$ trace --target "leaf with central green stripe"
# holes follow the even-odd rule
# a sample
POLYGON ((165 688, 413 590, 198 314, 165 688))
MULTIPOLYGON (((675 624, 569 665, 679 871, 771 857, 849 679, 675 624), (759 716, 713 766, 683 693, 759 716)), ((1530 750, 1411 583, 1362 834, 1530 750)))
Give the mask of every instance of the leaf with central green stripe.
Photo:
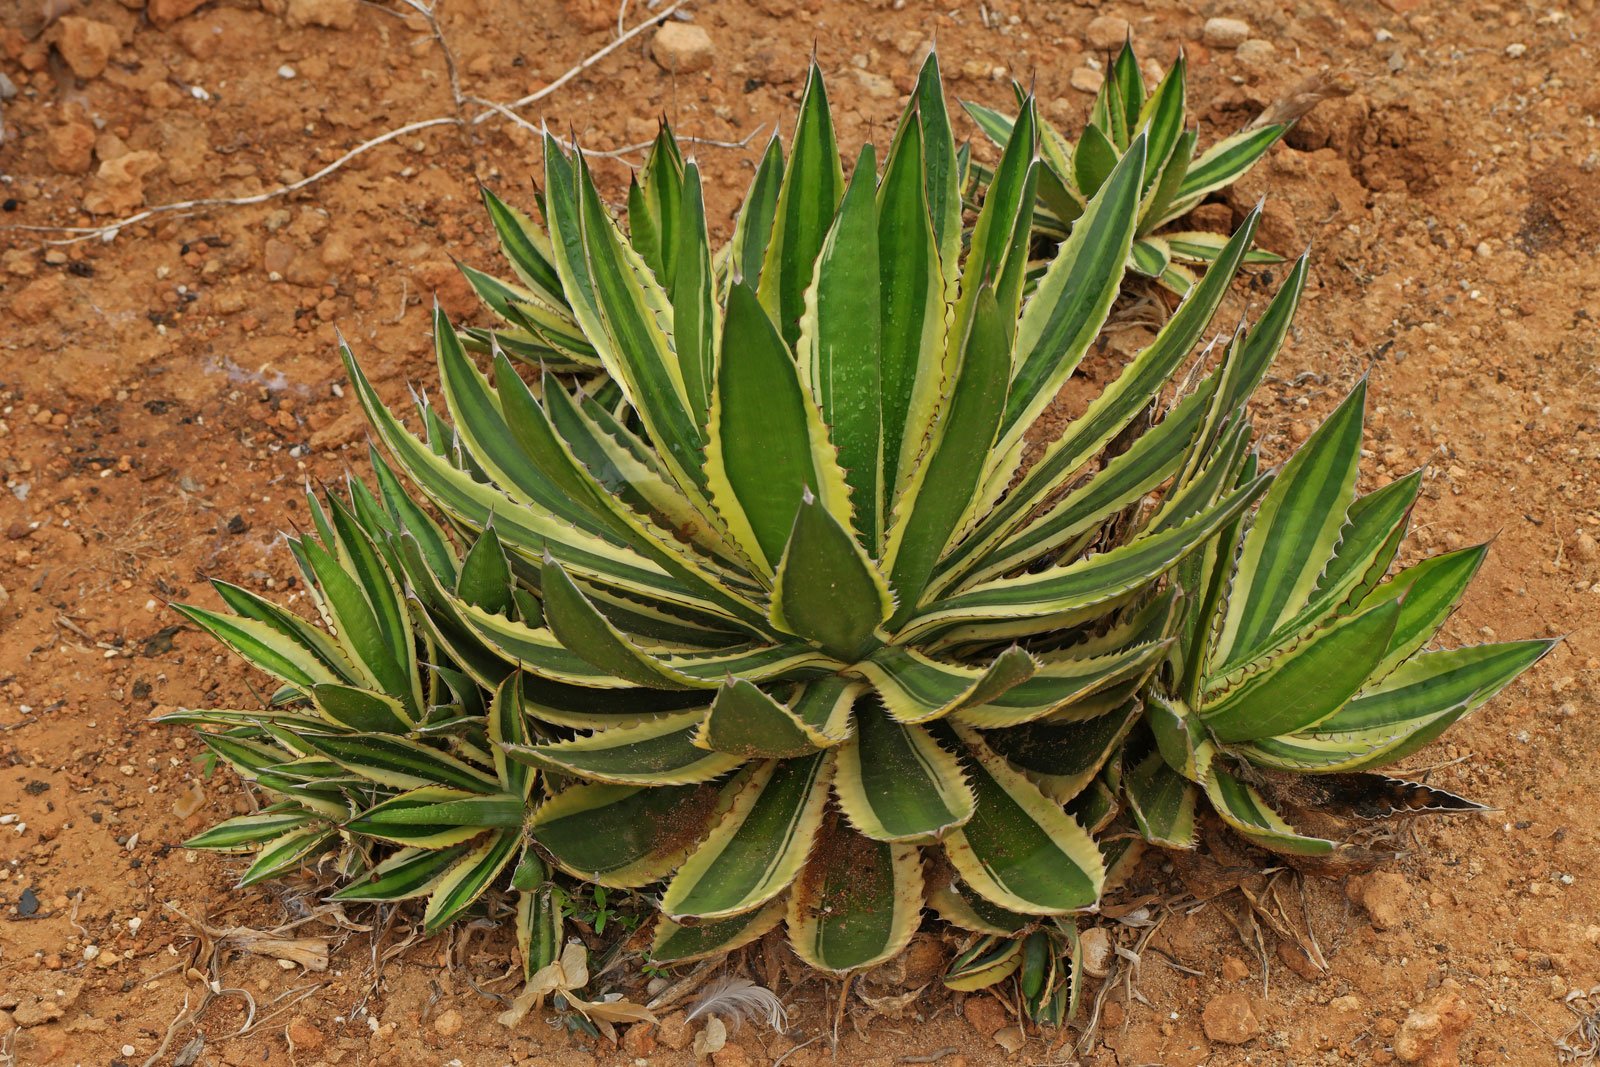
POLYGON ((731 678, 721 686, 695 742, 709 751, 727 753, 747 759, 799 757, 835 742, 808 724, 794 711, 748 681, 731 678))
POLYGON ((434 934, 454 920, 474 904, 495 881, 516 853, 520 840, 520 833, 503 831, 491 836, 482 844, 464 856, 437 881, 430 895, 423 916, 424 934, 434 934))
POLYGON ((689 405, 697 425, 703 432, 708 422, 721 317, 714 298, 714 278, 699 168, 692 160, 685 167, 680 214, 680 234, 675 247, 675 276, 672 291, 673 313, 673 344, 689 405))
POLYGON ((890 646, 875 653, 873 657, 854 665, 853 670, 870 681, 891 717, 903 723, 914 724, 937 720, 959 709, 991 702, 1033 675, 1039 663, 1031 654, 1016 646, 1006 649, 985 668, 942 662, 906 646, 890 646))
POLYGON ((1427 652, 1415 655, 1377 684, 1364 690, 1332 717, 1319 724, 1319 733, 1363 729, 1390 725, 1469 702, 1469 710, 1479 706, 1552 649, 1558 641, 1535 640, 1474 646, 1456 650, 1427 652))
POLYGON ((566 871, 608 887, 630 888, 648 884, 667 875, 702 837, 717 813, 719 790, 711 785, 679 786, 652 788, 600 783, 569 786, 540 805, 528 821, 528 832, 566 871))
POLYGON ((1353 496, 1360 451, 1366 386, 1364 379, 1284 466, 1256 512, 1243 543, 1222 629, 1213 653, 1218 675, 1258 654, 1268 637, 1304 607, 1335 547, 1353 496))
POLYGON ((723 293, 729 286, 742 282, 754 289, 759 285, 762 275, 762 265, 773 230, 785 168, 782 145, 778 136, 774 135, 768 143, 738 214, 732 237, 723 254, 726 258, 723 269, 723 293))
POLYGON ((1137 700, 1131 700, 1091 719, 1063 722, 1032 722, 1015 729, 992 731, 985 735, 986 744, 1010 764, 1023 772, 1048 796, 1060 803, 1067 803, 1080 794, 1116 751, 1140 717, 1142 706, 1137 700))
POLYGON ((1254 165, 1269 148, 1281 138, 1287 126, 1271 124, 1244 130, 1218 142, 1192 161, 1186 169, 1172 205, 1154 224, 1158 226, 1187 213, 1209 193, 1232 183, 1254 165))
POLYGON ((325 667, 347 682, 357 682, 359 676, 353 664, 334 639, 294 613, 269 602, 245 589, 220 580, 213 580, 211 584, 228 606, 238 615, 267 625, 300 645, 325 667))
POLYGON ((398 736, 338 736, 304 733, 297 740, 307 748, 359 776, 379 784, 405 789, 441 784, 481 793, 498 792, 499 782, 444 751, 398 736))
POLYGON ((523 680, 516 676, 508 676, 495 691, 487 710, 487 735, 496 774, 504 791, 525 800, 531 795, 535 777, 526 764, 507 758, 505 746, 526 744, 529 739, 523 680))
MULTIPOLYGON (((929 183, 934 181, 932 160, 925 160, 924 114, 907 108, 889 153, 877 197, 877 234, 881 330, 879 379, 882 433, 882 487, 884 511, 891 509, 909 478, 934 415, 946 369, 944 276, 941 255, 929 202, 929 183)), ((881 549, 882 538, 867 545, 874 555, 881 549)))
POLYGON ((948 413, 940 420, 935 443, 914 474, 899 504, 891 526, 885 558, 898 607, 889 625, 892 630, 904 624, 915 612, 931 574, 958 528, 980 479, 1004 409, 1010 365, 1010 340, 992 287, 985 283, 976 298, 974 316, 955 378, 948 392, 948 413))
MULTIPOLYGON (((610 344, 597 345, 602 362, 625 394, 658 447, 658 453, 681 483, 703 484, 701 435, 687 400, 678 362, 671 348, 672 308, 670 300, 617 229, 602 204, 581 156, 577 174, 583 239, 603 331, 590 332, 610 339, 610 344)), ((574 306, 582 323, 582 307, 574 306)))
POLYGON ((1156 641, 1131 646, 1103 656, 1054 656, 1047 659, 1034 674, 996 697, 981 703, 972 703, 952 713, 952 721, 965 726, 988 730, 1005 729, 1048 717, 1058 723, 1079 717, 1092 718, 1102 713, 1100 708, 1086 707, 1080 712, 1076 706, 1087 697, 1123 683, 1134 683, 1156 668, 1171 646, 1167 641, 1156 641))
POLYGON ((249 851, 267 841, 304 827, 318 818, 316 814, 296 805, 279 804, 260 811, 228 819, 183 842, 183 848, 229 851, 249 851))
POLYGON ((847 663, 868 654, 877 643, 873 631, 893 613, 894 604, 885 579, 854 537, 808 491, 804 495, 776 573, 770 619, 779 630, 800 636, 847 663))
POLYGON ((306 691, 316 684, 338 684, 341 680, 307 646, 287 635, 277 627, 255 619, 228 615, 189 605, 173 605, 174 609, 233 650, 250 664, 306 691))
POLYGON ((1399 616, 1399 605, 1392 601, 1373 606, 1302 635, 1291 635, 1285 643, 1213 683, 1206 691, 1199 713, 1209 731, 1221 742, 1234 742, 1295 732, 1317 725, 1336 713, 1364 685, 1384 655, 1399 616))
POLYGON ((917 83, 902 119, 904 124, 914 112, 922 146, 921 157, 929 216, 946 285, 953 283, 959 270, 958 255, 962 240, 961 225, 961 176, 964 166, 959 159, 945 102, 937 54, 930 50, 919 72, 917 83))
POLYGON ((921 861, 914 846, 873 840, 855 833, 835 815, 823 826, 813 854, 790 894, 787 913, 788 934, 798 956, 812 966, 836 975, 872 967, 900 953, 909 943, 919 924, 924 888, 921 861))
POLYGON ((282 875, 298 868, 304 861, 336 840, 336 831, 323 823, 292 830, 264 844, 239 881, 238 887, 243 888, 282 875))
POLYGON ((356 731, 375 733, 408 733, 415 725, 399 701, 385 694, 350 686, 323 683, 310 688, 310 695, 317 708, 329 721, 356 731))
POLYGON ((1146 155, 1147 142, 1141 134, 1096 193, 1062 245, 1023 312, 1014 351, 1012 381, 1001 426, 1002 447, 1024 432, 1058 393, 1100 331, 1119 290, 1134 233, 1140 179, 1146 155))
POLYGON ((1270 851, 1292 855, 1314 856, 1331 854, 1338 846, 1334 841, 1301 835, 1270 807, 1253 787, 1214 765, 1202 781, 1207 794, 1218 814, 1230 827, 1247 840, 1270 851))
POLYGON ((659 920, 649 956, 652 962, 660 964, 689 962, 711 956, 730 953, 759 939, 776 927, 785 917, 786 901, 780 897, 761 908, 722 920, 681 925, 664 916, 659 920))
POLYGON ((1170 767, 1159 752, 1152 751, 1126 774, 1123 784, 1130 810, 1142 836, 1148 841, 1165 848, 1188 849, 1196 846, 1195 819, 1196 789, 1170 767))
POLYGON ((1373 673, 1374 678, 1382 679, 1432 639, 1459 603, 1489 550, 1486 544, 1432 557, 1402 571, 1391 580, 1370 591, 1362 605, 1367 606, 1390 600, 1401 600, 1400 613, 1389 648, 1373 673))
POLYGON ((958 954, 947 968, 943 983, 949 989, 960 992, 972 992, 993 986, 1014 974, 1021 965, 1023 957, 1023 939, 1011 936, 990 935, 981 939, 970 948, 958 954))
POLYGON ((863 545, 876 549, 882 528, 885 503, 883 483, 884 434, 880 370, 883 337, 880 288, 879 226, 874 199, 876 169, 872 146, 863 148, 837 214, 817 257, 814 278, 805 290, 796 354, 803 378, 819 407, 851 493, 855 523, 863 545))
POLYGON ((1004 908, 1032 914, 1064 914, 1090 907, 1097 900, 1104 881, 1104 864, 1092 838, 1069 814, 986 746, 974 732, 941 729, 951 742, 960 744, 977 804, 973 818, 946 837, 946 855, 964 880, 982 897, 1004 908))
POLYGON ((508 746, 506 750, 511 757, 546 769, 596 781, 638 785, 681 785, 709 781, 744 763, 742 756, 707 751, 694 743, 706 713, 704 709, 661 716, 655 720, 635 726, 609 728, 585 737, 526 746, 508 746))
POLYGON ((790 887, 810 853, 828 795, 829 763, 821 755, 754 765, 738 785, 730 810, 705 841, 682 866, 667 887, 660 906, 668 916, 719 919, 754 910, 790 887))
POLYGON ((327 899, 342 902, 389 902, 410 899, 430 893, 438 880, 470 848, 466 843, 443 849, 404 848, 373 868, 365 877, 330 895, 327 899))
POLYGON ((950 567, 982 554, 1026 521, 1030 514, 1071 480, 1086 463, 1156 399, 1208 326, 1242 261, 1260 217, 1259 207, 1247 217, 1214 266, 1186 297, 1156 337, 1045 451, 1022 479, 952 552, 950 567))
POLYGON ((993 580, 934 603, 900 634, 903 640, 960 622, 1045 617, 1067 618, 1110 603, 1152 583, 1161 573, 1200 546, 1265 490, 1268 480, 1263 476, 1223 498, 1216 506, 1180 525, 1141 537, 1117 548, 1035 574, 993 580))
POLYGON ((844 191, 844 180, 831 115, 820 69, 813 60, 800 106, 791 155, 778 197, 775 218, 760 275, 760 304, 778 324, 784 342, 791 346, 796 343, 805 309, 805 290, 813 282, 814 266, 844 191))
POLYGON ((666 689, 700 688, 700 684, 663 664, 658 658, 637 647, 586 598, 562 567, 548 555, 541 571, 542 604, 550 631, 563 647, 579 651, 585 660, 604 673, 643 686, 666 689))
POLYGON ((841 522, 847 522, 850 513, 847 487, 815 403, 800 383, 794 359, 748 286, 735 285, 730 293, 710 422, 707 467, 711 496, 740 546, 770 574, 781 557, 805 493, 810 492, 841 522), (749 442, 760 440, 763 448, 751 448, 749 442))
POLYGON ((437 786, 425 786, 393 797, 366 810, 346 824, 347 831, 404 845, 425 848, 441 848, 465 842, 490 828, 516 829, 521 827, 525 813, 521 796, 485 795, 437 786))
POLYGON ((912 841, 936 838, 972 818, 975 801, 956 756, 939 745, 922 727, 899 723, 875 709, 866 709, 858 717, 856 733, 837 753, 834 787, 842 811, 858 832, 878 841, 912 841))

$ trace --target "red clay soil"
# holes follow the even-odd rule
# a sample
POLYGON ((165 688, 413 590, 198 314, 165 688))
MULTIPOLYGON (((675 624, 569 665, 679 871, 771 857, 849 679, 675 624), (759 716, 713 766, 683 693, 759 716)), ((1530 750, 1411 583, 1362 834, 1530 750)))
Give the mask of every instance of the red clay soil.
MULTIPOLYGON (((1486 816, 1415 823, 1384 842, 1402 855, 1382 873, 1305 880, 1251 881, 1259 914, 1216 862, 1147 860, 1135 890, 1213 898, 1165 917, 1129 980, 1105 992, 1083 1062, 1096 1064, 1551 1063, 1600 975, 1596 786, 1600 499, 1600 268, 1600 98, 1594 0, 1554 4, 1165 0, 1119 4, 700 0, 688 9, 715 49, 708 70, 668 74, 640 36, 527 111, 600 151, 646 141, 662 113, 684 134, 751 146, 698 148, 721 236, 772 122, 788 119, 812 48, 826 72, 845 147, 887 138, 923 47, 936 36, 954 95, 1004 105, 1010 76, 1036 86, 1051 118, 1072 132, 1085 114, 1092 69, 1126 18, 1144 55, 1165 64, 1184 46, 1193 65, 1191 96, 1208 137, 1239 127, 1311 71, 1338 70, 1354 95, 1325 102, 1202 222, 1224 227, 1268 194, 1263 242, 1286 254, 1314 246, 1313 280, 1293 337, 1258 405, 1271 456, 1300 440, 1362 374, 1371 376, 1367 487, 1427 465, 1412 554, 1496 539, 1488 565, 1445 635, 1449 643, 1568 634, 1568 641, 1497 700, 1406 766, 1500 809, 1486 816), (1205 19, 1243 18, 1253 42, 1235 51, 1202 43, 1205 19), (1305 957, 1309 929, 1327 969, 1305 957)), ((474 314, 450 258, 497 269, 475 184, 526 204, 538 160, 533 135, 497 118, 466 136, 449 124, 397 138, 293 196, 130 225, 109 241, 0 229, 0 587, 0 1033, 0 1064, 687 1064, 690 1025, 630 1033, 620 1048, 567 1035, 534 1016, 513 1033, 495 1024, 509 947, 504 929, 406 945, 404 923, 373 933, 312 918, 293 933, 332 942, 326 970, 224 950, 215 993, 196 1025, 168 1025, 207 991, 192 918, 215 927, 278 928, 315 906, 311 880, 233 891, 238 863, 177 848, 178 841, 248 802, 226 773, 200 782, 196 744, 148 717, 178 705, 250 706, 263 682, 164 607, 168 598, 212 603, 205 575, 288 596, 294 566, 279 531, 304 519, 301 485, 364 466, 364 426, 341 389, 334 331, 343 330, 391 399, 433 380, 426 316, 434 293, 456 315, 474 314)), ((428 25, 401 5, 338 0, 26 0, 0 10, 0 66, 18 93, 4 104, 4 225, 100 225, 143 207, 199 197, 244 196, 301 179, 383 130, 454 112, 449 71, 428 25)), ((926 979, 946 947, 929 941, 887 981, 859 983, 840 1029, 840 1063, 1071 1063, 1077 1031, 1033 1037, 1016 1053, 1006 1005, 929 988, 903 1007, 880 999, 926 979)), ((440 0, 463 93, 504 102, 538 90, 617 34, 614 1, 440 0)), ((747 964, 795 1007, 789 1036, 748 1023, 714 1062, 823 1064, 838 986, 785 969, 782 950, 754 949, 747 964)), ((1239 288, 1222 322, 1263 304, 1271 270, 1239 288)), ((595 164, 609 195, 620 197, 634 156, 595 164)), ((1119 923, 1112 934, 1131 949, 1146 933, 1119 923)))

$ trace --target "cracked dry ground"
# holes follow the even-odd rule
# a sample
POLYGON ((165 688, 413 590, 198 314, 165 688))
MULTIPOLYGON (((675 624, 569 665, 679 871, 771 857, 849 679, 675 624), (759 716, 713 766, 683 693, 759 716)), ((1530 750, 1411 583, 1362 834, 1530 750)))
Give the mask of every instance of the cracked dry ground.
MULTIPOLYGON (((1311 70, 1341 68, 1354 95, 1324 103, 1205 219, 1223 227, 1269 191, 1263 242, 1288 254, 1312 243, 1316 264, 1298 328, 1262 398, 1267 453, 1280 456, 1364 372, 1372 377, 1367 487, 1426 463, 1413 554, 1496 538, 1491 557, 1446 640, 1571 635, 1505 695, 1407 765, 1499 809, 1488 816, 1416 824, 1389 842, 1403 854, 1383 874, 1307 880, 1304 906, 1286 883, 1287 915, 1316 933, 1325 972, 1228 894, 1163 924, 1132 984, 1109 992, 1086 1063, 1547 1063, 1575 1020, 1566 995, 1600 984, 1600 888, 1595 871, 1600 482, 1600 268, 1600 144, 1595 5, 1345 3, 1046 4, 701 0, 691 10, 715 46, 709 70, 673 76, 652 62, 642 37, 566 84, 533 113, 605 150, 648 139, 663 112, 686 134, 731 142, 789 115, 812 44, 828 77, 845 145, 885 139, 922 47, 936 35, 954 95, 1003 105, 1011 74, 1036 87, 1054 120, 1072 130, 1088 107, 1095 17, 1124 17, 1144 55, 1168 63, 1181 44, 1193 62, 1192 100, 1207 132, 1232 130, 1311 70), (1259 45, 1231 52, 1200 44, 1204 19, 1242 18, 1259 45)), ((255 678, 165 609, 167 598, 210 600, 202 575, 283 592, 294 568, 278 531, 303 519, 300 485, 364 465, 364 429, 338 385, 333 332, 342 328, 392 399, 432 379, 425 314, 434 292, 455 315, 474 313, 450 261, 495 262, 474 183, 526 202, 538 155, 524 132, 496 120, 468 140, 447 125, 395 140, 294 197, 130 226, 111 241, 47 247, 36 234, 0 229, 0 531, 0 1030, 0 1063, 145 1064, 202 984, 189 973, 194 929, 164 903, 215 926, 276 927, 303 905, 309 882, 231 892, 234 864, 175 847, 198 827, 247 804, 227 775, 199 782, 195 746, 147 717, 172 705, 250 702, 255 678)), ((83 1, 48 28, 31 0, 0 17, 0 67, 19 90, 4 106, 5 223, 83 225, 170 200, 247 194, 299 179, 385 129, 452 112, 439 46, 419 19, 353 0, 83 1)), ((242 1038, 247 999, 231 992, 206 1007, 197 1064, 688 1063, 687 1027, 599 1046, 532 1022, 513 1035, 492 1023, 499 1005, 475 992, 508 958, 504 931, 407 946, 372 980, 372 936, 311 923, 302 931, 334 942, 327 970, 231 955, 220 977, 255 1000, 257 1026, 242 1038)), ((507 101, 540 88, 615 35, 616 6, 588 0, 442 0, 442 23, 467 93, 507 101)), ((843 1062, 885 1064, 944 1051, 941 1063, 1070 1062, 1070 1032, 1006 1054, 991 1037, 1010 1021, 997 1001, 946 995, 936 983, 899 1013, 854 998, 838 1047, 843 1062)), ((755 974, 781 984, 798 1011, 787 1038, 747 1025, 716 1062, 767 1063, 825 1030, 836 986, 786 978, 780 956, 754 953, 755 974)), ((766 132, 747 149, 701 149, 721 236, 766 132)), ((1152 858, 1129 889, 1170 895, 1227 885, 1210 866, 1152 858)), ((1263 301, 1263 277, 1239 287, 1224 321, 1263 301)), ((626 161, 596 163, 610 196, 626 189, 626 161)), ((921 983, 943 948, 927 943, 903 980, 921 983)), ((794 1067, 828 1060, 821 1041, 787 1055, 794 1067)), ((183 1028, 156 1063, 171 1063, 197 1034, 183 1028)))

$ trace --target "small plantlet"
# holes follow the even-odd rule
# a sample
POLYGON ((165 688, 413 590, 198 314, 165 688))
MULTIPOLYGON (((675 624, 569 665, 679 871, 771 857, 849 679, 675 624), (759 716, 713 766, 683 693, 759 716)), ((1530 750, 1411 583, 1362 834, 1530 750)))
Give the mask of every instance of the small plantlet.
MULTIPOLYGON (((1234 278, 1249 260, 1259 212, 1218 245, 1173 315, 1070 422, 1043 418, 1104 327, 1181 137, 1181 64, 1146 108, 1129 93, 1104 104, 1114 159, 1059 221, 1071 231, 1044 264, 1029 263, 1050 156, 1032 99, 1024 97, 975 216, 963 216, 963 164, 931 57, 883 159, 865 148, 846 179, 820 72, 811 69, 787 161, 776 142, 766 151, 727 247, 712 251, 698 171, 663 130, 622 225, 603 204, 584 160, 546 141, 540 223, 485 196, 517 281, 468 274, 507 328, 460 335, 441 313, 433 321, 443 407, 416 395, 412 430, 383 402, 349 350, 341 349, 357 396, 389 461, 373 454, 378 488, 311 502, 315 534, 292 542, 325 629, 231 586, 218 587, 233 616, 189 607, 189 617, 284 684, 266 710, 180 712, 216 753, 276 800, 195 838, 193 847, 255 848, 249 883, 331 855, 343 900, 423 900, 428 932, 472 911, 515 917, 527 985, 509 1019, 560 992, 576 1026, 639 1018, 640 1008, 577 998, 589 977, 581 946, 562 946, 563 922, 625 932, 635 920, 611 890, 660 887, 651 966, 727 953, 782 925, 799 958, 833 974, 875 966, 904 949, 928 909, 975 936, 946 981, 967 990, 1012 977, 1033 1019, 1064 1022, 1077 998, 1077 915, 1092 909, 1133 837, 1188 848, 1200 795, 1247 840, 1284 851, 1327 852, 1337 843, 1299 833, 1268 806, 1267 773, 1340 771, 1333 794, 1406 807, 1461 807, 1447 794, 1351 776, 1412 751, 1509 682, 1548 646, 1541 642, 1423 653, 1479 558, 1454 553, 1389 578, 1418 479, 1355 497, 1360 391, 1276 475, 1256 470, 1247 404, 1285 338, 1308 272, 1301 258, 1250 329, 1195 357, 1234 278)), ((747 989, 729 1001, 772 1007, 747 989)))
MULTIPOLYGON (((1197 155, 1199 130, 1186 127, 1186 61, 1181 54, 1153 91, 1148 90, 1130 40, 1117 52, 1076 143, 1037 118, 1042 167, 1038 179, 1034 225, 1038 233, 1059 242, 1067 239, 1075 223, 1141 133, 1146 137, 1144 171, 1140 185, 1137 226, 1128 264, 1136 274, 1150 277, 1181 297, 1195 284, 1196 272, 1214 263, 1228 235, 1200 231, 1164 229, 1193 210, 1208 196, 1239 180, 1288 129, 1276 123, 1250 127, 1218 141, 1197 155)), ((1010 142, 1015 118, 969 101, 963 106, 982 131, 1002 149, 1010 142)), ((1246 263, 1281 263, 1280 255, 1254 248, 1247 255, 1246 263)), ((970 170, 974 191, 987 189, 991 175, 976 164, 970 170)), ((1026 95, 1017 87, 1019 102, 1026 95)))

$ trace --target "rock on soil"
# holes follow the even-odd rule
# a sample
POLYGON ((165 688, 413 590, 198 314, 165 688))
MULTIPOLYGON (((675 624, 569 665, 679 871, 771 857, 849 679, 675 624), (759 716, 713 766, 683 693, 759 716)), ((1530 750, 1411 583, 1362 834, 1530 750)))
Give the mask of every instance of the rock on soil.
POLYGON ((1104 75, 1101 71, 1085 66, 1073 70, 1069 79, 1071 87, 1082 92, 1092 94, 1098 92, 1104 81, 1104 75))
POLYGON ((90 169, 96 137, 95 132, 90 126, 74 122, 55 127, 46 136, 46 160, 57 172, 65 174, 85 174, 90 169))
POLYGON ((1204 43, 1209 46, 1222 49, 1236 49, 1250 37, 1251 27, 1242 20, 1224 17, 1214 17, 1207 20, 1203 27, 1202 38, 1204 43))
POLYGON ((1250 1041, 1260 1034, 1262 1027, 1248 996, 1241 993, 1227 993, 1215 997, 1208 1002, 1202 1012, 1202 1026, 1206 1035, 1211 1041, 1222 1044, 1241 1045, 1250 1041))
POLYGON ((1472 1023, 1474 1016, 1455 991, 1446 989, 1422 1006, 1411 1012, 1394 1038, 1393 1051, 1399 1062, 1427 1067, 1459 1067, 1458 1047, 1463 1032, 1472 1023))
POLYGON ((159 26, 165 26, 189 15, 205 4, 208 0, 148 0, 145 10, 152 22, 159 26))
POLYGON ((962 1007, 963 1015, 974 1030, 984 1037, 991 1037, 1008 1024, 1010 1020, 1003 1006, 991 996, 980 994, 967 997, 962 1007))
POLYGON ((60 19, 56 47, 75 75, 81 78, 92 78, 102 73, 121 42, 120 34, 113 25, 81 17, 70 16, 60 19))
POLYGON ((296 27, 315 26, 334 29, 349 29, 355 24, 358 0, 288 0, 285 16, 290 26, 296 27))
POLYGON ((1089 23, 1086 33, 1086 40, 1091 48, 1101 51, 1108 51, 1116 49, 1123 45, 1130 33, 1130 25, 1126 19, 1113 15, 1102 15, 1094 19, 1089 23))
POLYGON ((715 47, 704 28, 688 23, 669 21, 656 32, 651 47, 653 57, 662 68, 672 73, 688 73, 709 69, 715 58, 715 47))
POLYGON ((1102 927, 1094 927, 1084 932, 1080 939, 1084 971, 1092 977, 1103 978, 1109 975, 1113 950, 1109 933, 1102 927))
POLYGON ((1352 879, 1347 887, 1347 895, 1366 911, 1374 927, 1379 930, 1391 930, 1403 924, 1405 905, 1410 895, 1410 888, 1405 876, 1393 871, 1379 871, 1352 879))

